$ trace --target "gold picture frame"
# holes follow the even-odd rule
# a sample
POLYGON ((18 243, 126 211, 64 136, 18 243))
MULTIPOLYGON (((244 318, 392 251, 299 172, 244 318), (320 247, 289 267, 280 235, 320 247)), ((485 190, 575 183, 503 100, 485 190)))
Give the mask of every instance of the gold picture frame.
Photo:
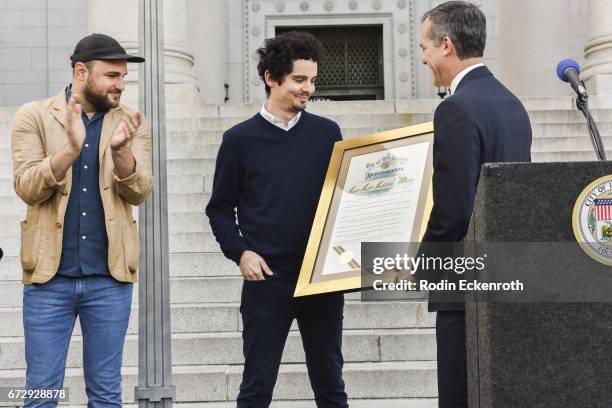
POLYGON ((324 293, 362 290, 360 259, 360 242, 353 240, 357 236, 367 236, 367 241, 376 241, 373 237, 384 229, 386 221, 390 229, 397 231, 389 236, 381 237, 378 241, 419 242, 424 233, 432 206, 431 180, 433 172, 433 123, 429 122, 337 142, 334 146, 294 294, 298 297, 324 293), (389 217, 370 221, 368 215, 377 214, 381 204, 386 213, 400 218, 389 217), (336 245, 344 240, 352 242, 346 245, 336 245), (387 208, 387 204, 400 206, 402 208, 387 208), (348 219, 361 221, 348 223, 348 219))

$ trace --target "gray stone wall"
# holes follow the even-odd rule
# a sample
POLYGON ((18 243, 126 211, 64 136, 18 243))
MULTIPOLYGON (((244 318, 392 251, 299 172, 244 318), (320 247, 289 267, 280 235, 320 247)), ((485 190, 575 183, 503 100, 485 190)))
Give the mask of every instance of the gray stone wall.
MULTIPOLYGON (((387 77, 387 94, 399 99, 435 97, 436 90, 431 83, 431 71, 422 65, 418 39, 421 14, 444 0, 354 0, 355 10, 349 9, 345 0, 187 0, 188 43, 195 55, 195 70, 202 100, 206 103, 222 104, 225 96, 224 82, 229 84, 228 95, 231 103, 242 103, 245 97, 262 97, 263 86, 255 87, 249 96, 245 86, 253 88, 251 82, 256 80, 254 71, 247 76, 247 69, 253 70, 254 39, 262 41, 280 17, 303 18, 311 12, 313 21, 303 20, 305 24, 321 24, 323 19, 350 24, 386 15, 389 35, 394 45, 388 43, 385 54, 394 56, 394 65, 387 77), (251 37, 251 30, 257 26, 263 32, 257 37, 251 37), (297 8, 303 3, 309 5, 306 13, 297 8), (260 12, 252 12, 253 3, 259 3, 260 12), (409 22, 401 12, 411 9, 409 22), (403 23, 409 27, 406 33, 398 31, 403 23), (328 3, 334 5, 329 12, 324 8, 328 3), (395 54, 407 55, 402 59, 395 54)), ((570 57, 584 64, 584 46, 588 37, 588 0, 560 0, 557 7, 536 7, 524 0, 473 0, 482 6, 488 21, 488 40, 484 61, 504 83, 521 96, 554 96, 569 95, 569 88, 554 78, 554 67, 559 59, 570 57), (529 17, 529 22, 520 16, 523 12, 529 17)), ((15 106, 27 101, 53 95, 70 80, 69 56, 76 42, 88 32, 88 0, 0 0, 0 106, 15 106)))
POLYGON ((589 35, 589 6, 587 0, 581 0, 579 1, 569 1, 569 16, 570 24, 568 25, 569 35, 569 50, 567 58, 573 58, 583 67, 585 63, 584 51, 589 35))
POLYGON ((32 100, 44 98, 55 94, 70 81, 71 73, 69 58, 77 41, 87 34, 87 0, 1 0, 0 5, 0 106, 15 106, 32 100))
MULTIPOLYGON (((416 94, 417 98, 425 98, 436 97, 437 89, 432 86, 432 78, 430 69, 422 64, 421 50, 419 47, 420 25, 420 21, 423 14, 430 9, 435 7, 447 0, 415 0, 415 20, 413 30, 415 38, 415 50, 417 71, 416 84, 417 90, 416 94)), ((500 64, 499 17, 499 0, 482 0, 475 3, 480 5, 487 18, 487 45, 485 51, 485 62, 495 73, 500 64)))
MULTIPOLYGON (((227 34, 232 29, 240 31, 242 26, 241 8, 238 8, 239 13, 232 21, 231 26, 228 17, 228 4, 223 0, 217 0, 197 1, 191 0, 187 2, 188 9, 187 14, 189 43, 194 53, 194 69, 198 77, 198 85, 202 99, 205 103, 220 104, 224 103, 226 94, 224 84, 230 82, 228 76, 228 67, 232 65, 232 56, 228 47, 227 34)), ((239 45, 235 51, 241 56, 240 50, 243 46, 239 45)), ((240 72, 242 72, 242 60, 239 60, 240 72)), ((238 101, 243 101, 240 94, 238 101)), ((236 94, 232 99, 236 102, 236 94)))

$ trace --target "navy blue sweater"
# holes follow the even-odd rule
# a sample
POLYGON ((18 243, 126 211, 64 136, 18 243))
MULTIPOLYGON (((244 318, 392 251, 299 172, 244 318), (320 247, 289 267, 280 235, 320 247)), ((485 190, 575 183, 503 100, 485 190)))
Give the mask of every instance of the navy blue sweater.
POLYGON ((335 122, 303 111, 297 124, 288 131, 278 128, 258 114, 226 131, 217 156, 212 195, 206 210, 214 234, 225 256, 238 264, 242 253, 248 249, 262 256, 269 266, 297 273, 301 265, 334 143, 342 139, 340 129, 335 122))

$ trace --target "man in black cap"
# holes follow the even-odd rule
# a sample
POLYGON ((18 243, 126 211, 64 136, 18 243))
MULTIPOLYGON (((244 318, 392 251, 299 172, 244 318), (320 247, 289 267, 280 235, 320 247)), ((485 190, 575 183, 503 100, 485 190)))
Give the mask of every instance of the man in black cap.
MULTIPOLYGON (((79 41, 71 58, 73 70, 72 83, 53 98, 24 104, 16 114, 12 132, 12 149, 15 191, 28 205, 26 220, 21 225, 21 260, 23 272, 23 318, 27 369, 26 384, 27 389, 57 390, 62 387, 69 343, 77 315, 81 325, 84 374, 89 407, 121 407, 121 367, 124 342, 131 308, 132 284, 137 281, 139 247, 137 227, 131 209, 146 200, 152 189, 152 178, 149 129, 141 114, 119 104, 128 62, 144 62, 141 57, 128 55, 115 39, 105 35, 92 34, 79 41)), ((24 407, 56 407, 57 400, 28 399, 24 407)))

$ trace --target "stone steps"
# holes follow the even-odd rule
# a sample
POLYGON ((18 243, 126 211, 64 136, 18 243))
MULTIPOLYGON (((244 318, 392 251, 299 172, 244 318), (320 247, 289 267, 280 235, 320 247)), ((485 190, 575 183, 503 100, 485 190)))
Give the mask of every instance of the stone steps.
MULTIPOLYGON (((412 113, 412 111, 427 111, 431 109, 430 103, 438 104, 436 100, 400 101, 396 102, 394 101, 353 101, 333 102, 311 101, 308 106, 308 112, 320 115, 333 116, 352 114, 358 112, 365 112, 374 114, 412 113), (410 105, 406 104, 411 101, 410 105)), ((261 103, 255 102, 253 103, 247 103, 216 105, 190 104, 170 105, 166 105, 166 113, 169 118, 180 118, 187 119, 197 117, 212 118, 210 117, 239 118, 248 118, 261 110, 261 103)))
POLYGON ((212 232, 187 232, 183 233, 169 233, 169 252, 184 252, 188 253, 193 252, 221 252, 220 248, 213 235, 212 232))
POLYGON ((0 196, 0 215, 6 215, 15 216, 15 220, 18 221, 21 219, 18 217, 24 217, 26 212, 26 205, 17 195, 13 193, 10 195, 0 196))
MULTIPOLYGON (((171 279, 177 278, 211 278, 215 277, 238 278, 241 276, 238 266, 225 258, 221 253, 170 253, 169 257, 170 275, 171 279)), ((22 277, 20 260, 18 255, 8 255, 3 257, 0 266, 0 282, 20 282, 22 277)), ((357 298, 358 294, 353 293, 345 295, 349 298, 357 298)))
POLYGON ((199 193, 204 193, 205 188, 204 179, 204 175, 198 174, 179 175, 175 175, 169 174, 167 177, 167 189, 168 193, 172 194, 199 193))
MULTIPOLYGON (((223 119, 221 124, 208 124, 204 123, 196 125, 180 121, 168 123, 167 134, 167 159, 209 158, 214 159, 224 131, 245 118, 237 118, 235 119, 223 119), (192 149, 185 147, 187 145, 197 146, 192 149)), ((379 132, 391 129, 404 127, 423 122, 410 120, 402 117, 393 120, 394 114, 391 118, 379 119, 372 115, 360 123, 341 125, 342 136, 347 139, 379 132)), ((0 130, 0 164, 10 163, 10 129, 5 124, 5 131, 0 130)), ((0 168, 0 175, 5 173, 0 168)), ((0 125, 0 129, 4 126, 0 125)))
POLYGON ((0 122, 11 121, 16 113, 18 109, 18 107, 14 106, 4 106, 0 107, 0 122))
MULTIPOLYGON (((213 235, 212 232, 187 232, 175 233, 171 232, 169 235, 169 252, 191 253, 210 252, 221 252, 220 248, 213 235)), ((7 256, 17 256, 19 253, 19 234, 12 233, 11 235, 5 236, 0 235, 1 243, 3 251, 7 256)), ((19 218, 15 215, 15 223, 19 223, 19 218)), ((2 210, 0 214, 6 215, 2 210)), ((201 218, 205 219, 203 212, 201 218)), ((0 202, 4 201, 0 197, 0 202)), ((20 228, 14 226, 10 228, 20 228)))
MULTIPOLYGON (((417 115, 432 114, 439 103, 440 99, 423 99, 419 100, 381 101, 312 102, 308 105, 308 112, 332 118, 336 118, 351 115, 376 115, 381 116, 394 114, 417 115)), ((211 118, 240 119, 250 117, 261 110, 261 103, 252 104, 205 105, 198 103, 177 104, 167 103, 166 108, 167 119, 187 121, 197 118, 211 118)), ((522 98, 523 103, 528 111, 536 120, 542 119, 547 122, 555 121, 567 114, 571 115, 570 119, 575 118, 580 118, 582 114, 576 109, 572 97, 561 97, 559 98, 522 98)), ((590 105, 591 111, 596 119, 602 120, 608 116, 596 116, 610 108, 606 101, 592 99, 590 105)), ((0 107, 0 123, 10 124, 18 107, 0 107)))
MULTIPOLYGON (((224 303, 230 303, 239 302, 243 283, 243 278, 239 272, 231 276, 190 276, 186 277, 178 276, 173 276, 171 271, 170 287, 172 304, 224 303)), ((20 280, 20 269, 16 269, 14 274, 15 279, 3 282, 5 290, 11 293, 0 298, 0 307, 14 307, 22 305, 22 286, 20 280)), ((359 292, 345 294, 346 300, 360 300, 361 296, 359 292)), ((138 303, 138 293, 134 290, 133 301, 134 305, 138 303)), ((420 298, 421 294, 415 292, 408 294, 413 297, 420 298)))
MULTIPOLYGON (((221 139, 222 132, 203 131, 201 132, 169 132, 167 150, 168 168, 169 174, 181 174, 185 172, 174 168, 181 168, 179 162, 190 161, 197 162, 202 161, 202 163, 189 163, 191 169, 188 174, 212 174, 216 157, 221 139)), ((538 142, 542 149, 549 151, 554 151, 556 144, 561 140, 570 144, 589 140, 587 125, 581 121, 577 123, 532 124, 534 142, 538 142)), ((3 168, 4 172, 0 173, 0 178, 12 178, 12 169, 8 166, 11 162, 10 146, 0 147, 0 163, 5 165, 3 168)), ((365 128, 345 129, 343 133, 346 139, 375 132, 382 129, 370 127, 365 128)), ((598 126, 606 145, 612 143, 612 121, 608 122, 599 122, 598 126)))
MULTIPOLYGON (((391 396, 398 398, 435 398, 437 393, 436 367, 434 362, 428 361, 410 362, 348 363, 344 365, 343 375, 346 385, 347 394, 355 398, 387 398, 391 396)), ((173 368, 173 382, 176 386, 177 402, 220 401, 231 401, 235 399, 241 379, 242 366, 221 365, 217 366, 206 365, 182 366, 176 364, 173 368)), ((306 368, 303 364, 282 364, 274 392, 275 400, 312 400, 313 396, 309 383, 306 368)), ((70 389, 70 402, 80 404, 86 402, 81 368, 67 368, 64 386, 70 389)), ((133 402, 133 390, 137 383, 137 367, 124 367, 122 371, 123 377, 122 385, 124 402, 133 402)), ((23 384, 25 373, 24 369, 0 371, 0 386, 18 386, 23 384)))
MULTIPOLYGON (((215 159, 218 151, 218 144, 188 144, 168 143, 167 146, 166 156, 168 160, 185 159, 200 159, 204 158, 211 159, 215 159)), ((4 147, 0 147, 0 163, 12 163, 11 151, 9 146, 4 147)))
MULTIPOLYGON (((168 193, 169 213, 197 213, 204 214, 204 209, 210 198, 210 194, 202 192, 194 192, 190 193, 168 193)), ((26 205, 13 191, 8 195, 0 195, 0 216, 14 216, 16 221, 22 220, 26 213, 26 205)), ((204 180, 204 190, 210 192, 212 186, 208 185, 206 180, 204 180)), ((210 184, 213 180, 209 177, 210 184)))
MULTIPOLYGON (((405 399, 401 398, 383 399, 354 399, 349 397, 348 402, 351 408, 438 408, 437 398, 415 398, 405 399)), ((180 408, 236 408, 236 402, 197 402, 195 403, 173 403, 173 407, 180 408)), ((272 401, 270 408, 313 408, 312 401, 300 401, 285 400, 281 401, 272 401)), ((61 405, 62 408, 87 408, 86 405, 61 405)), ((138 404, 121 404, 125 408, 138 408, 138 404)), ((0 406, 3 406, 1 402, 0 406)))
MULTIPOLYGON (((167 186, 169 194, 198 193, 202 193, 205 191, 204 176, 201 174, 197 174, 185 174, 177 175, 171 174, 167 176, 167 186)), ((15 195, 12 178, 0 177, 0 196, 13 196, 15 195)), ((213 175, 209 175, 210 178, 213 175)))
MULTIPOLYGON (((2 247, 5 253, 5 254, 9 255, 4 248, 2 240, 6 237, 18 237, 20 233, 20 224, 21 218, 17 219, 15 215, 0 215, 0 223, 3 227, 0 230, 0 247, 2 247)), ((4 181, 0 180, 0 188, 2 185, 4 181)), ((1 260, 4 261, 4 258, 1 260)))
MULTIPOLYGON (((541 124, 556 124, 579 123, 585 123, 585 118, 581 112, 574 108, 575 109, 559 110, 529 111, 529 115, 532 125, 541 124)), ((608 110, 591 110, 592 115, 599 125, 600 122, 612 122, 612 111, 608 110)))
MULTIPOLYGON (((242 289, 243 279, 239 273, 232 276, 196 276, 182 277, 172 276, 170 280, 171 300, 172 304, 186 304, 239 302, 242 289)), ((3 282, 4 291, 9 292, 4 296, 0 297, 0 307, 14 307, 22 305, 22 286, 20 280, 20 270, 18 269, 14 273, 15 279, 3 282)), ((348 299, 361 300, 360 293, 351 293, 344 296, 348 299)), ((133 303, 137 303, 138 293, 134 292, 133 303)), ((417 292, 414 296, 420 296, 417 292)))
MULTIPOLYGON (((223 125, 214 127, 206 124, 195 125, 191 119, 187 125, 182 119, 176 127, 173 121, 168 124, 167 131, 167 155, 168 159, 194 157, 215 157, 214 147, 204 145, 218 145, 221 141, 221 136, 230 126, 223 125), (200 146, 188 152, 184 150, 187 144, 200 146)), ((545 137, 577 136, 586 133, 586 123, 580 113, 571 111, 536 111, 530 113, 534 135, 545 137)), ((377 119, 376 115, 357 115, 363 118, 359 122, 351 123, 340 123, 344 137, 348 138, 400 127, 431 120, 429 116, 421 120, 408 120, 400 116, 399 120, 377 119)), ((612 126, 612 109, 599 112, 593 112, 602 134, 612 134, 610 130, 612 126)), ((0 149, 10 149, 10 122, 0 122, 0 149)), ((7 163, 6 153, 0 151, 0 163, 7 163)), ((230 119, 232 124, 245 118, 230 119)))
MULTIPOLYGON (((588 139, 589 135, 586 121, 582 120, 582 121, 570 123, 556 123, 536 124, 532 124, 532 130, 535 138, 561 138, 574 137, 578 138, 582 135, 588 139)), ((597 124, 601 135, 612 136, 612 121, 610 122, 598 122, 597 124)))
POLYGON ((211 228, 208 219, 203 210, 198 212, 170 213, 168 215, 168 223, 170 231, 179 231, 187 233, 211 232, 211 228))
MULTIPOLYGON (((547 153, 579 151, 587 149, 592 149, 592 143, 589 134, 577 136, 569 137, 543 138, 541 137, 534 137, 532 144, 532 153, 547 153)), ((605 148, 612 148, 612 136, 604 135, 602 133, 602 141, 605 148)))
POLYGON ((171 145, 219 145, 222 140, 223 131, 184 131, 168 130, 166 135, 167 147, 171 145))
MULTIPOLYGON (((423 99, 419 100, 379 101, 310 102, 308 112, 333 118, 341 118, 353 115, 376 115, 380 117, 387 115, 421 115, 432 114, 439 103, 440 99, 423 99)), ((190 103, 172 103, 171 95, 167 94, 166 114, 168 119, 177 121, 190 122, 195 118, 241 120, 252 116, 261 109, 261 103, 245 104, 204 105, 195 100, 190 103)), ((522 98, 523 103, 536 122, 540 119, 547 122, 558 120, 568 114, 575 118, 579 118, 581 113, 576 110, 573 97, 558 97, 556 98, 522 98)), ((610 102, 603 98, 592 97, 590 101, 590 107, 596 119, 603 120, 608 116, 597 116, 600 112, 610 109, 610 102)), ((18 107, 1 107, 0 112, 0 124, 10 124, 18 107)), ((0 131, 6 129, 0 127, 0 131)))
POLYGON ((13 179, 9 177, 11 176, 9 175, 0 175, 0 196, 10 196, 15 195, 15 193, 13 187, 13 179))
MULTIPOLYGON (((170 277, 212 277, 216 276, 237 277, 241 275, 238 266, 231 261, 226 259, 221 253, 216 252, 214 253, 169 253, 170 277)), ((16 281, 21 280, 21 267, 19 257, 16 255, 9 256, 5 255, 0 263, 0 281, 16 281)))
POLYGON ((12 178, 13 176, 13 171, 12 164, 6 163, 0 163, 0 176, 4 178, 12 178))
MULTIPOLYGON (((359 362, 414 361, 432 361, 436 359, 435 336, 435 329, 367 330, 345 330, 343 334, 343 355, 346 363, 359 362)), ((242 344, 242 332, 211 332, 213 333, 172 334, 172 351, 173 365, 232 365, 243 364, 244 360, 241 352, 242 344)), ((26 369, 24 351, 24 337, 0 337, 0 366, 4 369, 26 369)), ((294 331, 289 334, 283 355, 283 363, 305 363, 305 357, 299 332, 294 331)), ((127 335, 122 364, 126 367, 138 367, 138 335, 127 335)), ((72 339, 68 354, 67 367, 71 368, 82 367, 82 336, 76 334, 72 339)))
MULTIPOLYGON (((21 281, 21 266, 19 256, 11 256, 5 255, 0 262, 0 282, 4 283, 6 281, 21 281)), ((0 238, 0 247, 2 247, 2 238, 0 238)))
MULTIPOLYGON (((175 304, 216 303, 233 302, 239 302, 243 279, 239 276, 231 277, 175 277, 170 280, 171 296, 171 301, 175 304)), ((0 307, 14 307, 22 305, 22 284, 18 281, 8 281, 3 283, 4 296, 0 297, 0 307)), ((137 303, 137 299, 138 295, 135 290, 132 302, 137 303)))
MULTIPOLYGON (((593 149, 592 148, 577 152, 576 151, 560 152, 556 152, 532 153, 532 162, 569 162, 582 161, 589 162, 596 161, 597 159, 593 149)), ((612 157, 612 151, 607 150, 607 156, 608 158, 612 157)))
MULTIPOLYGON (((204 210, 210 198, 210 194, 204 193, 182 193, 178 194, 168 193, 168 199, 169 211, 173 213, 186 213, 184 212, 193 213, 195 212, 204 214, 204 210)), ((206 180, 204 180, 205 188, 206 190, 206 180)))
POLYGON ((180 276, 184 277, 195 276, 240 276, 239 267, 233 262, 227 259, 220 253, 178 253, 170 253, 169 258, 170 270, 171 276, 180 276))
POLYGON ((169 159, 167 162, 167 169, 168 175, 193 175, 210 176, 214 174, 215 165, 216 159, 183 159, 175 160, 169 159))
MULTIPOLYGON (((360 114, 324 115, 328 118, 337 122, 341 129, 350 129, 377 126, 391 128, 403 127, 413 124, 412 115, 400 113, 381 114, 365 113, 360 114)), ((243 116, 227 117, 202 117, 180 118, 167 118, 167 128, 176 131, 196 131, 207 130, 224 131, 245 120, 253 116, 258 110, 243 116)))
MULTIPOLYGON (((173 367, 179 407, 225 408, 235 406, 241 367, 241 322, 238 306, 242 282, 237 266, 223 257, 210 231, 204 208, 210 198, 216 153, 224 130, 260 111, 260 104, 211 106, 198 104, 188 99, 189 104, 167 105, 168 209, 171 288, 171 311, 173 338, 173 367)), ((437 407, 435 357, 435 314, 427 312, 427 305, 421 300, 378 303, 360 301, 359 293, 346 294, 344 331, 345 378, 352 408, 437 407)), ((15 109, 0 109, 0 223, 6 226, 0 233, 0 245, 7 255, 0 264, 0 385, 22 385, 24 375, 20 270, 18 255, 19 221, 25 213, 25 205, 13 195, 10 159, 10 128, 15 109)), ((528 108, 534 131, 533 158, 540 161, 594 160, 584 119, 569 98, 529 98, 523 101, 528 108)), ((415 101, 317 102, 309 105, 309 111, 329 117, 340 123, 345 139, 431 120, 433 111, 440 100, 415 101)), ((296 408, 313 406, 312 393, 308 384, 300 338, 294 323, 287 345, 272 407, 296 408)), ((133 387, 136 383, 138 312, 136 286, 125 351, 124 398, 128 405, 133 399, 133 387)), ((70 402, 76 407, 84 404, 80 350, 82 344, 78 322, 69 355, 66 385, 74 392, 70 402)), ((605 101, 594 100, 591 105, 606 146, 612 146, 612 111, 605 101)), ((180 95, 175 92, 173 98, 180 102, 180 95)))
MULTIPOLYGON (((344 329, 349 330, 353 329, 362 330, 404 329, 413 328, 430 328, 435 326, 435 313, 427 312, 427 303, 422 301, 388 302, 366 302, 347 300, 345 304, 344 315, 344 329)), ((238 303, 201 303, 197 304, 171 304, 172 333, 180 333, 234 332, 241 329, 241 322, 238 303)), ((21 307, 0 307, 0 321, 4 323, 0 329, 0 337, 19 337, 23 335, 21 307)), ((136 334, 138 330, 138 304, 133 304, 128 330, 128 334, 136 334)), ((19 290, 11 282, 7 282, 6 287, 14 291, 19 290)), ((80 334, 78 323, 74 333, 80 334)), ((291 330, 296 330, 298 325, 294 324, 291 330)), ((8 294, 8 290, 4 290, 4 295, 8 294)))
MULTIPOLYGON (((201 96, 197 87, 193 84, 176 84, 166 84, 165 89, 165 94, 166 110, 171 111, 173 107, 186 105, 201 104, 201 96)), ((126 89, 122 96, 122 103, 134 109, 138 108, 139 89, 137 84, 127 84, 126 89)))

